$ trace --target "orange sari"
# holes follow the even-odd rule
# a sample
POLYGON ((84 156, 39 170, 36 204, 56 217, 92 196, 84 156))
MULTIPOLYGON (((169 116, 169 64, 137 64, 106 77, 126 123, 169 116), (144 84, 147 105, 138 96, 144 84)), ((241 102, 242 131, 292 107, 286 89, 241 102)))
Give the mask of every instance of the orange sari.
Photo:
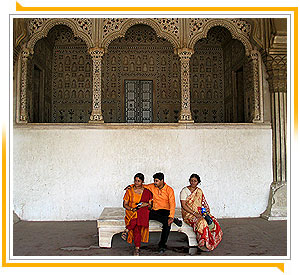
MULTIPOLYGON (((130 225, 131 223, 135 223, 140 226, 141 226, 141 241, 144 242, 148 242, 149 236, 149 214, 150 210, 146 207, 143 207, 134 212, 126 209, 125 216, 125 223, 126 227, 130 225)), ((135 208, 139 202, 145 202, 150 203, 152 200, 152 194, 148 189, 144 188, 143 192, 140 194, 135 193, 132 187, 126 191, 123 200, 128 201, 129 206, 133 208, 135 208)), ((128 243, 132 243, 133 239, 133 230, 129 230, 127 240, 128 243)))
MULTIPOLYGON (((215 227, 211 230, 209 230, 208 225, 205 219, 198 219, 193 215, 189 213, 182 208, 181 209, 184 222, 191 226, 196 234, 197 243, 200 248, 204 246, 210 250, 214 250, 218 246, 222 239, 223 233, 219 224, 216 218, 209 214, 213 220, 215 227)), ((189 208, 198 213, 201 214, 201 207, 205 207, 207 212, 210 213, 210 210, 203 193, 200 188, 196 188, 196 190, 189 195, 186 200, 186 204, 189 208)))

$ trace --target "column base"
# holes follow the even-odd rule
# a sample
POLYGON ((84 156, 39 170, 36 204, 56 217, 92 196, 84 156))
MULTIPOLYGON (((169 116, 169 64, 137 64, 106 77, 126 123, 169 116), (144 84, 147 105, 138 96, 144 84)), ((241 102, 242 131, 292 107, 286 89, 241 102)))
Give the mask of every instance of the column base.
POLYGON ((100 123, 104 123, 104 121, 103 117, 101 113, 95 112, 93 111, 90 117, 89 123, 94 123, 98 124, 100 123))
POLYGON ((259 216, 269 221, 276 220, 287 220, 287 187, 286 182, 273 182, 270 187, 269 199, 267 209, 259 216))
POLYGON ((181 119, 177 122, 180 123, 194 123, 194 120, 185 120, 181 119))
POLYGON ((18 123, 27 124, 28 122, 27 116, 21 115, 20 115, 18 123))
POLYGON ((194 123, 194 119, 193 121, 192 116, 190 112, 188 111, 181 111, 181 112, 178 122, 181 123, 194 123))
POLYGON ((104 123, 104 122, 103 118, 102 120, 89 120, 88 123, 95 124, 100 124, 104 123))

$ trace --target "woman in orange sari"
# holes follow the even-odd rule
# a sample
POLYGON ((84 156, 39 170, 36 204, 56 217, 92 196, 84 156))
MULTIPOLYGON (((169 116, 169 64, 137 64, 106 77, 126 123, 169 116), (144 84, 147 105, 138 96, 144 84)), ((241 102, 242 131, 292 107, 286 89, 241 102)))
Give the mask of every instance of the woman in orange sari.
POLYGON ((198 247, 203 251, 212 251, 218 246, 222 239, 223 233, 219 224, 215 217, 210 214, 210 209, 207 203, 203 193, 201 189, 197 186, 201 181, 199 175, 195 174, 192 174, 189 179, 190 185, 183 188, 180 193, 181 209, 184 222, 191 226, 196 234, 196 238, 198 243, 198 247), (212 221, 211 220, 207 222, 202 213, 202 208, 205 208, 208 215, 211 217, 212 221))
POLYGON ((149 209, 151 205, 152 201, 152 193, 147 189, 143 187, 144 179, 144 174, 139 173, 134 176, 134 183, 133 188, 128 189, 125 194, 123 200, 123 206, 126 210, 125 222, 126 228, 122 234, 122 238, 129 243, 133 241, 135 246, 134 255, 139 257, 140 251, 141 242, 148 242, 149 236, 149 209))

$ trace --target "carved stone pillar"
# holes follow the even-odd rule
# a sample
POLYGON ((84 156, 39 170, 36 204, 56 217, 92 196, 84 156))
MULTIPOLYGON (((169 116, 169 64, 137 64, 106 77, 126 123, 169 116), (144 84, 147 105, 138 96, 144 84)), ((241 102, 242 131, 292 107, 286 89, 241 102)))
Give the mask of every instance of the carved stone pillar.
POLYGON ((96 47, 90 49, 89 52, 91 54, 93 62, 93 94, 92 111, 89 122, 94 123, 104 123, 104 120, 102 114, 102 113, 101 93, 102 93, 101 85, 102 59, 102 58, 104 54, 104 50, 105 49, 96 47))
POLYGON ((182 49, 178 49, 177 52, 180 58, 181 68, 181 109, 179 122, 182 123, 193 123, 191 112, 190 93, 190 59, 194 51, 193 49, 183 48, 182 49))
POLYGON ((272 131, 273 157, 273 181, 271 185, 267 209, 261 215, 264 219, 273 220, 286 219, 287 215, 287 193, 286 178, 287 174, 286 167, 287 160, 286 155, 286 140, 287 118, 287 75, 286 54, 276 54, 267 56, 267 66, 269 78, 268 78, 271 96, 271 109, 272 131))
POLYGON ((30 55, 30 50, 26 48, 22 50, 21 55, 21 81, 20 100, 20 112, 19 123, 27 123, 28 121, 27 99, 27 87, 28 63, 28 59, 30 55))
POLYGON ((253 76, 253 80, 254 100, 254 115, 253 122, 263 122, 263 101, 262 80, 262 61, 260 52, 256 50, 252 50, 250 54, 250 57, 252 61, 253 76))

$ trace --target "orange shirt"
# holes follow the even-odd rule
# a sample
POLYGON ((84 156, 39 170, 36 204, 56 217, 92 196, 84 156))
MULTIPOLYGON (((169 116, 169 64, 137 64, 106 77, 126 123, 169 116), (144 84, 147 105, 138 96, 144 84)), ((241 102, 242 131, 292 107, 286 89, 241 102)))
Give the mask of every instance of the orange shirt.
POLYGON ((174 218, 175 212, 175 200, 174 191, 171 187, 166 184, 164 186, 161 190, 157 186, 156 188, 153 182, 152 184, 144 185, 144 187, 151 191, 153 195, 153 209, 156 210, 161 209, 165 209, 170 210, 170 215, 168 216, 174 218))

